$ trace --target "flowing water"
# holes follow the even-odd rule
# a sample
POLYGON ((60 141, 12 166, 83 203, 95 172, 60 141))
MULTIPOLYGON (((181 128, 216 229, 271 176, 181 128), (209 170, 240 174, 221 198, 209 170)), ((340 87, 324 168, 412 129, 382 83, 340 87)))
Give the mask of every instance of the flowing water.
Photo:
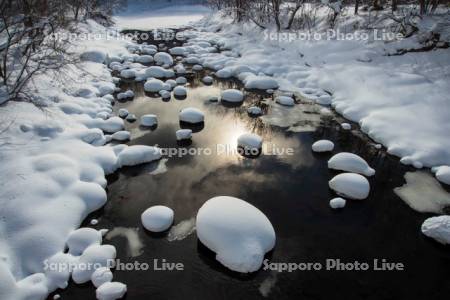
MULTIPOLYGON (((142 83, 123 83, 123 88, 131 88, 137 93, 133 101, 118 102, 114 109, 125 108, 138 117, 147 114, 157 114, 159 126, 151 129, 139 127, 139 121, 125 124, 133 137, 129 144, 158 145, 163 148, 176 148, 180 149, 209 148, 213 153, 169 158, 146 165, 122 169, 108 178, 108 202, 103 209, 89 217, 100 219, 95 228, 118 229, 104 242, 116 246, 121 262, 149 263, 152 270, 154 260, 184 264, 184 271, 114 271, 114 280, 128 284, 127 299, 257 299, 265 297, 275 299, 326 299, 335 298, 358 299, 443 299, 450 294, 450 261, 447 248, 423 236, 420 232, 421 222, 430 215, 414 212, 394 194, 393 188, 403 185, 403 174, 411 168, 399 164, 398 160, 377 149, 363 136, 356 131, 342 131, 335 117, 320 116, 314 106, 302 103, 320 122, 314 131, 292 132, 265 124, 258 118, 252 118, 246 112, 246 107, 255 104, 263 106, 261 100, 273 101, 271 96, 248 92, 244 105, 237 107, 229 107, 207 101, 212 96, 218 96, 223 89, 232 87, 241 88, 235 81, 216 81, 210 87, 199 82, 205 71, 190 77, 187 99, 165 101, 144 93, 142 83), (327 259, 339 259, 343 262, 368 262, 371 266, 368 271, 310 271, 278 272, 267 270, 261 270, 252 274, 239 274, 228 270, 214 259, 214 255, 199 242, 195 233, 195 215, 205 201, 217 195, 234 196, 248 201, 265 213, 275 228, 277 239, 275 249, 266 256, 271 262, 320 263, 324 265, 327 259), (334 152, 347 151, 361 155, 378 172, 370 180, 372 190, 368 199, 361 201, 348 201, 345 208, 337 211, 329 208, 328 201, 336 196, 328 187, 328 181, 337 173, 327 168, 327 161, 333 154, 316 154, 311 151, 312 142, 324 138, 332 140, 337 145, 334 152), (266 145, 274 145, 275 149, 292 148, 294 155, 262 155, 256 158, 245 158, 234 152, 237 137, 246 132, 255 132, 262 136, 266 145), (154 234, 147 232, 141 225, 140 214, 152 205, 167 205, 175 211, 175 227, 169 232, 154 234), (181 129, 177 113, 184 107, 197 107, 205 113, 205 126, 195 128, 191 144, 178 144, 175 137, 176 130, 181 129), (405 271, 374 271, 372 265, 375 259, 405 264, 405 271), (228 145, 229 153, 218 153, 217 144, 228 145)), ((71 284, 67 290, 57 292, 65 299, 95 299, 95 288, 89 283, 82 285, 71 284)))

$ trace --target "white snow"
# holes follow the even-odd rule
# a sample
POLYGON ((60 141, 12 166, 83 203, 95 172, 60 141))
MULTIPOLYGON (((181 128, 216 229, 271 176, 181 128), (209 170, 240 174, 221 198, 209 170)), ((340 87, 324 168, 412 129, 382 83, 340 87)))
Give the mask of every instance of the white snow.
POLYGON ((144 90, 147 92, 158 92, 164 88, 164 82, 158 79, 153 79, 155 78, 147 80, 144 85, 144 90))
POLYGON ((204 77, 203 77, 202 81, 204 82, 202 83, 208 84, 212 84, 213 82, 213 78, 210 76, 206 76, 204 77))
POLYGON ((252 106, 247 109, 247 113, 251 115, 256 116, 262 115, 262 109, 260 107, 254 106, 252 106))
POLYGON ((196 108, 191 107, 181 110, 181 111, 179 115, 179 118, 181 122, 187 122, 185 123, 195 124, 204 122, 204 113, 198 109, 196 108))
POLYGON ((238 137, 237 143, 239 147, 246 149, 252 150, 253 149, 261 149, 262 147, 263 140, 262 139, 259 135, 251 133, 244 133, 238 137))
POLYGON ((108 245, 92 245, 85 249, 83 253, 79 258, 77 262, 79 267, 74 268, 72 274, 72 278, 75 282, 79 284, 84 283, 89 281, 96 268, 105 267, 116 257, 116 250, 114 246, 108 245))
POLYGON ((337 194, 351 199, 362 200, 368 197, 370 190, 370 185, 366 178, 361 175, 353 173, 343 173, 336 176, 329 181, 329 187, 334 190, 337 194))
POLYGON ((441 166, 439 167, 433 168, 432 170, 435 174, 436 178, 441 182, 445 184, 450 185, 450 166, 441 166))
POLYGON ((117 98, 118 100, 122 100, 132 98, 134 97, 134 92, 131 90, 127 90, 127 91, 119 93, 118 95, 117 93, 117 98))
POLYGON ((197 64, 193 66, 192 69, 194 71, 198 72, 203 70, 203 66, 198 64, 197 64))
POLYGON ((257 76, 252 74, 252 75, 247 76, 244 80, 245 88, 248 89, 257 89, 261 90, 276 89, 279 87, 278 82, 273 78, 266 76, 257 76))
POLYGON ((450 244, 450 216, 446 215, 441 216, 432 217, 425 220, 422 225, 421 228, 422 233, 427 236, 434 239, 438 242, 444 244, 450 244))
POLYGON ((230 89, 222 91, 221 96, 221 101, 232 102, 242 102, 244 99, 244 95, 241 91, 234 89, 230 89))
POLYGON ((175 96, 177 96, 182 97, 187 95, 187 89, 185 87, 181 86, 178 86, 174 88, 173 92, 175 96))
POLYGON ((334 150, 334 143, 328 140, 318 140, 320 141, 316 141, 312 146, 312 150, 315 152, 330 152, 334 150))
POLYGON ((331 169, 340 170, 348 172, 358 173, 367 176, 372 176, 375 174, 375 170, 370 167, 364 159, 357 155, 352 153, 345 152, 341 152, 333 156, 328 162, 328 167, 331 169))
POLYGON ((176 78, 176 83, 180 85, 183 85, 187 83, 187 79, 184 77, 180 77, 176 78))
POLYGON ((98 288, 98 287, 107 282, 111 282, 113 278, 113 275, 110 269, 106 267, 100 267, 94 271, 91 277, 91 280, 94 286, 98 288))
POLYGON ((192 130, 190 129, 181 129, 176 131, 176 137, 178 141, 183 140, 188 140, 192 138, 192 130))
POLYGON ((107 282, 98 287, 96 291, 96 296, 98 300, 112 300, 119 299, 123 297, 127 291, 127 288, 125 284, 118 282, 107 282))
POLYGON ((346 200, 342 198, 338 197, 331 200, 330 200, 329 204, 331 208, 336 209, 344 208, 346 204, 346 200))
POLYGON ((185 56, 184 55, 186 54, 187 50, 185 47, 175 47, 170 49, 169 48, 169 53, 173 55, 185 56))
POLYGON ((150 127, 154 126, 158 124, 157 116, 153 114, 146 114, 141 117, 141 125, 143 126, 150 127))
POLYGON ((119 131, 112 134, 111 138, 116 141, 120 141, 121 142, 130 140, 131 136, 131 135, 129 131, 119 131))
POLYGON ((99 231, 91 228, 81 228, 71 232, 69 235, 66 243, 70 254, 77 256, 82 254, 86 248, 92 245, 100 245, 102 242, 102 237, 99 231))
POLYGON ((216 259, 225 266, 234 271, 245 273, 257 271, 261 267, 265 253, 273 249, 275 245, 275 232, 270 221, 261 211, 249 203, 234 197, 224 196, 220 196, 207 200, 199 210, 197 215, 196 222, 197 236, 203 244, 216 253, 216 259))
POLYGON ((275 101, 280 104, 286 106, 294 106, 295 104, 295 102, 293 98, 288 96, 280 96, 276 97, 275 101))
POLYGON ((163 68, 159 66, 152 66, 146 69, 145 70, 145 76, 146 78, 150 78, 152 77, 161 79, 165 78, 169 78, 173 76, 172 75, 170 71, 163 68))
POLYGON ((157 206, 153 206, 144 211, 141 216, 141 220, 144 227, 146 229, 153 232, 162 232, 167 230, 172 225, 174 218, 174 214, 173 210, 168 207, 159 205, 157 206))
POLYGON ((140 63, 147 64, 152 63, 154 60, 152 56, 150 55, 139 55, 141 56, 137 57, 136 61, 140 63))
POLYGON ((351 130, 351 125, 348 123, 342 123, 341 125, 342 129, 347 130, 351 130))
POLYGON ((126 118, 127 117, 129 113, 127 109, 121 108, 123 109, 119 109, 118 114, 118 116, 122 118, 126 118))
POLYGON ((173 59, 171 55, 165 52, 159 52, 154 55, 154 61, 159 64, 164 65, 172 66, 173 64, 173 59))
POLYGON ((121 167, 126 166, 134 166, 139 164, 146 163, 157 160, 161 159, 161 151, 159 148, 150 146, 142 145, 136 145, 132 146, 128 146, 126 147, 118 153, 117 165, 121 167))

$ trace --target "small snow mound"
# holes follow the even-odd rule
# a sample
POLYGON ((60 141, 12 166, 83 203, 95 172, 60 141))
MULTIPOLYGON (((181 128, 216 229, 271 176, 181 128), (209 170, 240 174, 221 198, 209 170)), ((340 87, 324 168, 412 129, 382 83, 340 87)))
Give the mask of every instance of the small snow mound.
POLYGON ((192 130, 190 129, 182 129, 177 131, 176 132, 176 137, 178 141, 184 140, 188 140, 192 138, 192 130))
POLYGON ((90 228, 79 228, 79 229, 72 231, 69 235, 66 243, 69 249, 69 253, 76 256, 81 255, 85 249, 92 245, 100 245, 102 241, 102 237, 100 232, 94 229, 90 228))
POLYGON ((341 125, 342 129, 347 130, 351 130, 351 125, 348 123, 342 123, 341 125))
POLYGON ((150 77, 159 78, 167 78, 171 77, 168 71, 165 69, 161 67, 157 66, 151 66, 145 70, 145 74, 146 78, 152 78, 150 77))
POLYGON ((441 216, 432 217, 425 220, 422 225, 421 228, 422 233, 427 236, 434 239, 440 243, 445 244, 450 244, 450 216, 446 215, 441 216))
POLYGON ((178 87, 175 87, 173 91, 174 95, 179 97, 183 97, 187 95, 187 89, 185 87, 181 86, 176 86, 178 87))
POLYGON ((147 209, 141 216, 141 220, 144 227, 146 229, 153 232, 162 232, 168 229, 172 225, 174 218, 174 214, 173 210, 168 207, 158 205, 160 206, 154 206, 147 209))
POLYGON ((370 167, 364 159, 357 155, 352 153, 345 152, 341 152, 333 156, 328 162, 328 167, 331 169, 340 170, 348 172, 358 173, 367 176, 372 176, 375 174, 375 170, 370 167))
POLYGON ((107 282, 111 282, 113 278, 113 275, 109 268, 105 267, 101 267, 97 269, 96 269, 92 275, 91 278, 91 280, 94 286, 98 288, 98 287, 107 282))
POLYGON ((187 83, 187 79, 184 77, 180 77, 176 78, 176 83, 179 85, 183 85, 187 83))
POLYGON ((262 139, 259 135, 250 133, 246 133, 239 136, 239 137, 237 142, 239 147, 246 149, 252 150, 253 149, 261 149, 262 147, 263 140, 262 139))
POLYGON ((175 55, 184 56, 187 51, 185 47, 173 47, 175 48, 171 48, 169 51, 170 54, 175 55))
POLYGON ((127 91, 119 93, 118 95, 117 93, 117 99, 120 100, 129 99, 134 97, 134 92, 131 90, 127 90, 127 91))
POLYGON ((244 81, 245 87, 247 89, 257 89, 261 90, 276 89, 280 86, 279 85, 278 83, 274 78, 266 76, 259 76, 251 75, 246 77, 244 81))
POLYGON ((118 114, 118 116, 122 118, 126 118, 127 117, 129 113, 127 109, 121 108, 123 109, 119 109, 118 114))
POLYGON ((151 63, 154 61, 152 56, 148 55, 142 55, 138 57, 137 57, 136 61, 140 63, 146 64, 151 63))
POLYGON ((203 70, 203 66, 198 64, 196 66, 195 64, 192 68, 192 70, 198 72, 198 71, 202 71, 203 70))
POLYGON ((117 131, 119 132, 115 132, 111 137, 113 140, 121 142, 130 140, 131 136, 130 132, 128 131, 117 131))
POLYGON ((141 125, 147 127, 152 127, 156 125, 157 125, 158 121, 157 120, 157 116, 153 114, 146 114, 148 115, 143 115, 141 118, 141 125))
POLYGON ((334 143, 328 140, 318 140, 320 141, 316 141, 312 146, 312 150, 315 152, 330 152, 334 150, 334 143))
POLYGON ((153 79, 155 78, 148 80, 144 85, 144 90, 147 92, 151 92, 155 93, 160 91, 163 90, 164 86, 164 82, 158 79, 153 79))
POLYGON ((155 54, 154 57, 155 62, 162 65, 169 65, 169 66, 173 65, 173 59, 171 55, 165 52, 159 52, 155 54))
POLYGON ((117 165, 118 167, 129 166, 134 166, 139 164, 146 163, 157 160, 161 159, 161 151, 159 148, 150 146, 142 145, 135 145, 133 146, 126 147, 118 154, 117 165))
POLYGON ((329 204, 331 208, 336 209, 344 208, 346 204, 346 200, 342 198, 338 197, 331 200, 330 200, 329 204))
POLYGON ((254 106, 252 106, 247 109, 247 113, 254 116, 258 116, 262 115, 262 109, 260 107, 254 106))
POLYGON ((221 94, 221 101, 231 102, 235 103, 238 102, 242 102, 244 99, 244 95, 241 91, 234 89, 230 89, 223 91, 221 94))
POLYGON ((189 107, 191 108, 186 108, 181 111, 179 115, 180 122, 184 122, 192 124, 196 124, 204 122, 204 116, 203 112, 196 108, 195 108, 189 107))
POLYGON ((119 299, 123 297, 127 291, 127 287, 125 284, 118 282, 107 282, 98 287, 96 291, 96 296, 98 300, 114 300, 119 299))
POLYGON ((433 170, 437 179, 438 180, 443 183, 449 185, 450 185, 450 166, 439 166, 441 167, 433 168, 433 170))
POLYGON ((334 190, 338 194, 347 197, 351 199, 362 200, 368 197, 370 190, 370 185, 366 178, 361 175, 353 173, 344 173, 336 176, 331 180, 329 182, 329 187, 334 190))
POLYGON ((295 104, 295 102, 293 98, 288 96, 280 96, 276 97, 276 102, 282 105, 287 106, 294 106, 295 104))
POLYGON ((202 80, 204 84, 212 84, 213 82, 213 78, 210 76, 205 76, 202 80))
POLYGON ((258 209, 252 205, 240 199, 226 196, 219 196, 211 199, 205 202, 198 212, 196 220, 197 236, 204 245, 216 253, 216 259, 225 266, 234 271, 245 273, 257 271, 261 266, 266 252, 270 251, 274 247, 276 238, 274 229, 271 223, 265 215, 258 209))
POLYGON ((91 245, 85 250, 78 260, 78 267, 74 268, 72 275, 72 279, 79 284, 84 283, 90 280, 92 275, 96 269, 102 267, 106 267, 110 261, 116 258, 116 250, 114 246, 110 245, 91 245))

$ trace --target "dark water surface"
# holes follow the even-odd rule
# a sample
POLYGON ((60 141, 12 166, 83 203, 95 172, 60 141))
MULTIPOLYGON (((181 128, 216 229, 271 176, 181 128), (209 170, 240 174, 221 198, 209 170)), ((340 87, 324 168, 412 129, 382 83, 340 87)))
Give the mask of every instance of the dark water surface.
MULTIPOLYGON (((116 104, 115 109, 125 108, 138 116, 151 113, 158 116, 159 126, 154 130, 139 128, 139 121, 125 124, 134 137, 129 144, 158 145, 162 147, 185 147, 177 145, 175 131, 179 129, 178 112, 184 107, 198 107, 205 113, 205 127, 193 135, 192 144, 186 148, 201 147, 215 149, 217 143, 228 144, 235 149, 237 136, 245 132, 254 132, 263 136, 265 144, 294 148, 294 155, 271 156, 263 155, 255 159, 244 158, 237 154, 227 155, 202 155, 169 158, 166 163, 167 171, 159 174, 150 174, 158 167, 158 163, 121 170, 109 178, 108 201, 105 208, 91 216, 99 218, 99 224, 92 227, 112 229, 116 227, 136 228, 143 247, 141 256, 131 257, 127 240, 122 237, 115 237, 104 242, 116 246, 121 262, 153 263, 153 259, 165 259, 169 262, 182 262, 185 271, 114 271, 114 280, 128 284, 127 299, 260 299, 266 291, 270 299, 446 299, 450 293, 450 262, 449 249, 428 239, 420 233, 421 222, 430 215, 414 212, 393 193, 393 188, 403 184, 403 174, 410 168, 399 164, 398 160, 375 148, 356 132, 341 131, 335 119, 323 119, 315 132, 294 133, 263 124, 261 120, 247 116, 246 108, 253 103, 260 105, 261 95, 249 93, 243 107, 229 108, 206 100, 211 96, 218 96, 221 89, 236 85, 232 82, 215 82, 213 86, 206 86, 199 82, 202 74, 191 79, 187 98, 183 100, 172 99, 167 102, 144 95, 142 84, 132 83, 122 85, 135 89, 135 100, 116 104), (277 239, 275 249, 267 255, 271 262, 318 262, 324 265, 327 259, 339 259, 343 262, 367 262, 372 267, 367 271, 298 271, 280 273, 262 270, 252 274, 240 274, 229 271, 214 259, 214 255, 198 243, 195 232, 182 240, 168 241, 167 234, 150 234, 141 227, 140 214, 152 205, 167 205, 175 211, 175 224, 195 217, 198 210, 205 201, 217 195, 234 196, 248 201, 265 213, 275 228, 277 239), (370 180, 372 190, 368 199, 361 201, 349 201, 343 210, 331 210, 328 203, 335 195, 328 187, 328 182, 336 173, 327 168, 327 161, 333 154, 318 155, 311 152, 312 142, 324 138, 332 140, 337 145, 334 152, 347 151, 362 155, 377 172, 370 180), (405 264, 405 271, 373 271, 373 259, 405 264)), ((67 290, 57 292, 65 299, 95 299, 95 288, 90 283, 83 285, 72 284, 67 290)))

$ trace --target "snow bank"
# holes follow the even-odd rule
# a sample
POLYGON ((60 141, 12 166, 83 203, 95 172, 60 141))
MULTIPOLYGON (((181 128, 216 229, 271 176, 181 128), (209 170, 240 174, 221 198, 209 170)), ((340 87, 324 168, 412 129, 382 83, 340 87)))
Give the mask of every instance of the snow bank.
POLYGON ((273 249, 275 242, 275 232, 270 222, 262 212, 252 205, 242 200, 233 197, 223 196, 219 196, 211 199, 204 203, 198 212, 196 220, 197 236, 203 244, 216 253, 216 259, 225 266, 234 271, 245 273, 257 271, 261 267, 265 253, 273 249))
POLYGON ((191 108, 186 108, 181 111, 179 115, 180 122, 184 122, 192 124, 196 124, 204 122, 204 116, 203 112, 196 108, 195 108, 189 107, 191 108))
POLYGON ((144 227, 148 230, 154 232, 162 232, 167 230, 173 224, 174 214, 173 210, 168 207, 164 206, 153 206, 144 211, 141 216, 141 220, 144 227))
POLYGON ((136 145, 132 146, 126 146, 123 150, 118 153, 117 164, 119 167, 128 166, 134 166, 139 164, 151 162, 157 160, 161 159, 161 151, 159 148, 150 146, 140 145, 136 145))
POLYGON ((315 152, 330 152, 334 150, 334 143, 328 140, 318 140, 320 141, 316 141, 312 146, 312 150, 315 152))
POLYGON ((358 174, 350 173, 344 173, 336 176, 329 181, 329 187, 335 191, 338 194, 351 199, 361 200, 367 198, 369 194, 370 190, 370 185, 366 178, 358 174))
POLYGON ((375 170, 371 168, 364 159, 357 155, 352 153, 345 152, 341 152, 333 156, 328 162, 328 167, 331 169, 340 170, 348 172, 358 173, 367 176, 372 176, 375 174, 375 170))
POLYGON ((435 174, 436 178, 441 182, 445 184, 450 185, 450 166, 441 166, 439 167, 433 168, 432 170, 435 174))

